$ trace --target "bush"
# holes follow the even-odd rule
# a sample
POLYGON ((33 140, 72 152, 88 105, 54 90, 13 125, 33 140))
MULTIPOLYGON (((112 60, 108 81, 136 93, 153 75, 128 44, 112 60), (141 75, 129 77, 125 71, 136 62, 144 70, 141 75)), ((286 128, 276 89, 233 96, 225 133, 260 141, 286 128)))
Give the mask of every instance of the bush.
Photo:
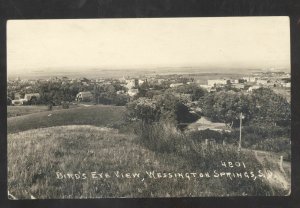
POLYGON ((184 138, 183 134, 176 129, 176 127, 171 124, 167 123, 158 122, 151 124, 144 123, 140 122, 138 126, 138 129, 136 129, 136 132, 139 136, 140 142, 147 147, 152 150, 159 152, 177 152, 184 144, 184 138))
POLYGON ((48 106, 48 111, 52 111, 53 105, 52 104, 48 104, 47 108, 48 106))
MULTIPOLYGON (((230 161, 247 161, 247 169, 250 171, 256 171, 263 168, 261 166, 257 161, 253 153, 247 152, 242 152, 238 153, 237 146, 228 144, 226 146, 216 143, 211 143, 205 144, 196 136, 201 136, 201 138, 205 138, 206 136, 211 137, 218 135, 219 139, 226 135, 220 133, 207 130, 193 134, 187 135, 181 133, 173 126, 169 124, 163 123, 144 124, 140 123, 137 132, 141 143, 153 151, 172 155, 176 155, 176 157, 182 157, 186 163, 186 167, 196 170, 204 170, 208 172, 213 172, 216 170, 219 172, 236 172, 247 171, 238 167, 233 167, 229 169, 221 165, 221 161, 227 162, 230 161)), ((225 179, 221 181, 224 189, 234 195, 239 195, 242 193, 246 193, 250 195, 263 195, 282 194, 280 190, 272 190, 268 184, 260 180, 256 180, 254 181, 246 179, 236 180, 225 179)), ((209 187, 213 186, 209 180, 206 185, 209 187)))
POLYGON ((279 152, 289 152, 291 151, 291 147, 290 140, 289 138, 279 137, 277 138, 272 138, 266 139, 257 143, 258 144, 254 144, 252 147, 259 150, 269 151, 281 153, 279 152))
MULTIPOLYGON (((243 127, 242 132, 242 147, 247 148, 275 152, 284 152, 290 154, 291 147, 290 144, 290 133, 291 129, 286 127, 274 126, 270 125, 270 126, 263 125, 259 126, 255 125, 256 126, 247 126, 243 127)), ((235 129, 235 130, 228 134, 227 133, 228 139, 225 140, 229 143, 235 143, 239 138, 239 129, 235 129)), ((287 155, 287 158, 291 157, 287 155)))
POLYGON ((195 141, 202 141, 202 143, 205 139, 212 140, 213 140, 218 143, 222 143, 225 138, 226 138, 225 135, 219 132, 208 129, 200 131, 194 131, 189 133, 189 138, 195 141))
POLYGON ((62 102, 62 108, 64 109, 68 109, 69 107, 69 103, 67 102, 62 102))

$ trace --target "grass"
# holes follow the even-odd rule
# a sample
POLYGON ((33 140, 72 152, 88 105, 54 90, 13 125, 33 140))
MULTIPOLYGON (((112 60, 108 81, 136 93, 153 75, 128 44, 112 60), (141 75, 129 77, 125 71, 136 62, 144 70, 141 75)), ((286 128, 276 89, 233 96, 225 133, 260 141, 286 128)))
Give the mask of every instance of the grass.
POLYGON ((35 113, 46 111, 47 111, 48 107, 46 106, 41 106, 33 105, 31 106, 7 106, 7 117, 13 117, 25 115, 35 113))
MULTIPOLYGON (((211 190, 205 189, 204 184, 186 180, 177 181, 171 180, 160 183, 154 180, 143 181, 139 180, 121 179, 113 178, 109 180, 57 180, 54 172, 58 171, 66 173, 74 172, 89 173, 95 171, 112 173, 113 171, 128 172, 137 172, 149 170, 166 171, 186 171, 186 166, 184 160, 174 156, 162 159, 161 155, 158 155, 134 143, 135 135, 129 135, 119 134, 114 130, 90 126, 65 126, 63 127, 52 127, 41 130, 32 130, 9 135, 8 142, 8 188, 12 194, 18 198, 28 198, 31 194, 37 198, 86 198, 109 197, 144 197, 172 195, 182 196, 195 195, 202 193, 202 195, 209 195, 215 193, 211 190)), ((218 182, 216 181, 213 188, 217 188, 218 182)), ((224 189, 222 193, 227 193, 224 189)))
POLYGON ((262 178, 255 180, 245 178, 231 180, 227 177, 212 177, 213 171, 228 172, 256 171, 264 168, 257 160, 254 154, 250 151, 237 154, 236 147, 231 145, 210 144, 206 145, 201 141, 194 141, 171 126, 166 125, 142 126, 131 123, 126 123, 124 119, 126 108, 115 106, 97 106, 92 106, 34 113, 26 115, 8 118, 8 191, 19 199, 34 197, 39 199, 56 198, 139 197, 195 197, 204 196, 283 195, 285 190, 273 188, 268 181, 262 178), (85 179, 56 179, 56 172, 67 174, 86 174, 90 176, 93 171, 107 173, 113 177, 115 171, 123 173, 140 173, 140 178, 122 178, 112 177, 107 179, 93 179, 89 177, 85 179), (210 172, 211 178, 178 178, 152 179, 147 177, 146 171, 152 171, 170 173, 210 172), (221 161, 230 162, 243 161, 248 165, 246 170, 237 167, 231 168, 222 166, 221 161))
MULTIPOLYGON (((26 106, 27 105, 23 106, 7 106, 7 118, 13 117, 26 115, 36 113, 47 111, 48 111, 48 106, 44 105, 30 105, 26 106)), ((53 106, 52 110, 58 110, 62 109, 62 106, 53 106)), ((68 108, 74 108, 79 106, 76 104, 72 104, 68 106, 70 107, 68 108)))
POLYGON ((85 107, 80 107, 60 110, 39 112, 21 116, 13 117, 7 119, 7 129, 8 133, 14 133, 27 130, 34 129, 56 126, 67 125, 84 125, 107 126, 113 126, 122 124, 123 118, 125 111, 125 107, 119 106, 114 106, 97 105, 93 106, 85 107))
POLYGON ((19 199, 34 197, 39 199, 54 198, 88 198, 111 197, 181 197, 212 196, 259 195, 271 195, 268 184, 263 180, 259 179, 255 181, 245 178, 238 180, 231 180, 227 178, 214 177, 206 178, 176 178, 154 179, 148 178, 144 171, 153 171, 169 173, 203 172, 216 170, 221 171, 233 171, 241 172, 242 168, 226 168, 220 165, 220 160, 226 161, 245 160, 250 171, 260 167, 251 154, 238 156, 231 148, 223 148, 219 146, 204 146, 200 144, 194 144, 192 152, 198 152, 198 157, 189 158, 190 154, 162 153, 152 151, 138 144, 136 135, 119 133, 118 130, 87 125, 72 125, 30 130, 8 135, 8 191, 19 199), (63 173, 84 173, 88 175, 95 171, 99 173, 103 172, 112 175, 117 171, 124 173, 141 173, 141 178, 121 178, 113 177, 106 179, 93 179, 89 177, 85 179, 56 179, 56 171, 63 173))

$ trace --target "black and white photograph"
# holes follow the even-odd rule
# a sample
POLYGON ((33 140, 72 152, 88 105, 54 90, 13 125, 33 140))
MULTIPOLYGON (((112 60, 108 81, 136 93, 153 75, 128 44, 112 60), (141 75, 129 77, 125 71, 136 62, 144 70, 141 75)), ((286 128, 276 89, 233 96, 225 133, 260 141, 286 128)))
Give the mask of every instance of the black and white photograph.
POLYGON ((88 199, 111 198, 143 198, 291 196, 291 87, 290 20, 288 16, 265 16, 261 17, 206 17, 83 19, 48 19, 8 20, 7 25, 7 190, 9 200, 36 199, 88 199))

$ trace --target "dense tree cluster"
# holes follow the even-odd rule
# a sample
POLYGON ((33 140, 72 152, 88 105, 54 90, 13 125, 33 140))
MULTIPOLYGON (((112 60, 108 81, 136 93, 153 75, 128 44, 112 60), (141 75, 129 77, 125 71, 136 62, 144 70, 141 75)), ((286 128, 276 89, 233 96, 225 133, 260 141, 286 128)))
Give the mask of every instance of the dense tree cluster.
MULTIPOLYGON (((25 94, 32 93, 39 93, 40 97, 33 104, 47 104, 51 103, 54 104, 59 105, 66 101, 70 102, 75 101, 76 96, 79 92, 90 91, 93 95, 93 102, 100 104, 125 105, 129 100, 129 96, 125 95, 126 89, 118 83, 106 84, 101 85, 93 84, 86 85, 81 82, 72 82, 50 81, 45 82, 38 82, 34 84, 20 84, 13 88, 8 87, 7 93, 9 98, 15 99, 15 93, 19 93, 21 98, 23 98, 25 94), (117 94, 118 90, 124 93, 117 94)), ((29 105, 33 103, 28 102, 29 105)))
POLYGON ((169 83, 167 88, 165 84, 166 83, 163 83, 159 85, 151 85, 146 82, 144 83, 138 87, 139 91, 137 95, 136 94, 136 98, 143 97, 153 98, 153 96, 164 94, 181 94, 190 95, 190 101, 194 101, 198 100, 206 94, 207 92, 206 90, 200 87, 193 83, 194 84, 183 84, 183 85, 172 88, 169 87, 170 83, 169 83))
POLYGON ((148 124, 150 123, 162 121, 175 124, 191 122, 195 121, 198 117, 197 115, 190 113, 189 109, 179 98, 172 94, 168 93, 163 94, 158 96, 154 96, 152 99, 144 97, 140 97, 127 105, 128 110, 128 114, 130 118, 137 118, 148 124))
POLYGON ((104 85, 94 86, 93 92, 94 98, 95 103, 100 104, 110 104, 122 106, 127 104, 126 103, 129 101, 129 96, 124 94, 117 94, 118 91, 122 91, 125 92, 126 90, 127 89, 117 83, 112 83, 114 84, 108 84, 104 85))
POLYGON ((38 84, 38 91, 40 95, 39 103, 43 104, 52 103, 59 104, 63 101, 70 101, 68 102, 74 101, 77 94, 79 92, 82 90, 86 90, 85 87, 80 85, 80 83, 76 83, 68 84, 70 83, 63 84, 59 82, 45 82, 47 83, 42 83, 38 84))
POLYGON ((179 86, 173 89, 169 89, 172 91, 183 94, 187 94, 191 95, 191 101, 195 101, 198 100, 206 94, 207 92, 206 90, 198 86, 194 83, 190 84, 188 84, 179 86))
POLYGON ((287 124, 290 122, 291 115, 290 104, 283 98, 272 91, 271 89, 262 88, 256 90, 250 94, 237 93, 230 91, 227 92, 223 91, 208 94, 203 97, 201 104, 202 111, 204 115, 212 119, 213 121, 224 122, 232 126, 237 126, 239 121, 239 115, 241 112, 244 116, 243 122, 247 123, 251 122, 270 123, 275 125, 280 124, 280 125, 287 124))

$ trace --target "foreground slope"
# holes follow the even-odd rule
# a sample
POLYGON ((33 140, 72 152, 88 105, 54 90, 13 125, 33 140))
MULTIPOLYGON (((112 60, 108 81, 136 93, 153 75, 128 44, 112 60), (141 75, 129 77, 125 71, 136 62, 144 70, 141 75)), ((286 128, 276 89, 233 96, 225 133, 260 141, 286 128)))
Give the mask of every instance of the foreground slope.
MULTIPOLYGON (((215 169, 219 172, 218 167, 210 167, 211 160, 205 157, 200 158, 193 163, 191 159, 186 158, 178 154, 153 152, 138 144, 135 135, 121 134, 115 129, 85 125, 71 125, 65 126, 35 129, 8 135, 8 191, 18 199, 35 197, 40 199, 51 198, 87 198, 110 197, 155 197, 220 196, 253 195, 276 195, 265 179, 239 178, 232 180, 227 177, 214 177, 212 172, 209 177, 199 177, 193 178, 191 174, 187 178, 185 173, 197 172, 197 174, 207 171, 198 167, 205 167, 211 170, 215 169), (152 172, 169 173, 173 174, 173 178, 159 178, 157 174, 156 178, 148 177, 145 171, 152 172), (174 177, 175 173, 182 173, 184 177, 174 177), (109 174, 110 178, 105 178, 105 174, 109 174), (94 178, 91 174, 96 174, 94 178)), ((233 158, 226 158, 228 154, 223 151, 221 156, 225 162, 233 158)), ((233 171, 239 171, 240 169, 229 168, 233 171)), ((252 162, 251 158, 246 161, 252 162)))

